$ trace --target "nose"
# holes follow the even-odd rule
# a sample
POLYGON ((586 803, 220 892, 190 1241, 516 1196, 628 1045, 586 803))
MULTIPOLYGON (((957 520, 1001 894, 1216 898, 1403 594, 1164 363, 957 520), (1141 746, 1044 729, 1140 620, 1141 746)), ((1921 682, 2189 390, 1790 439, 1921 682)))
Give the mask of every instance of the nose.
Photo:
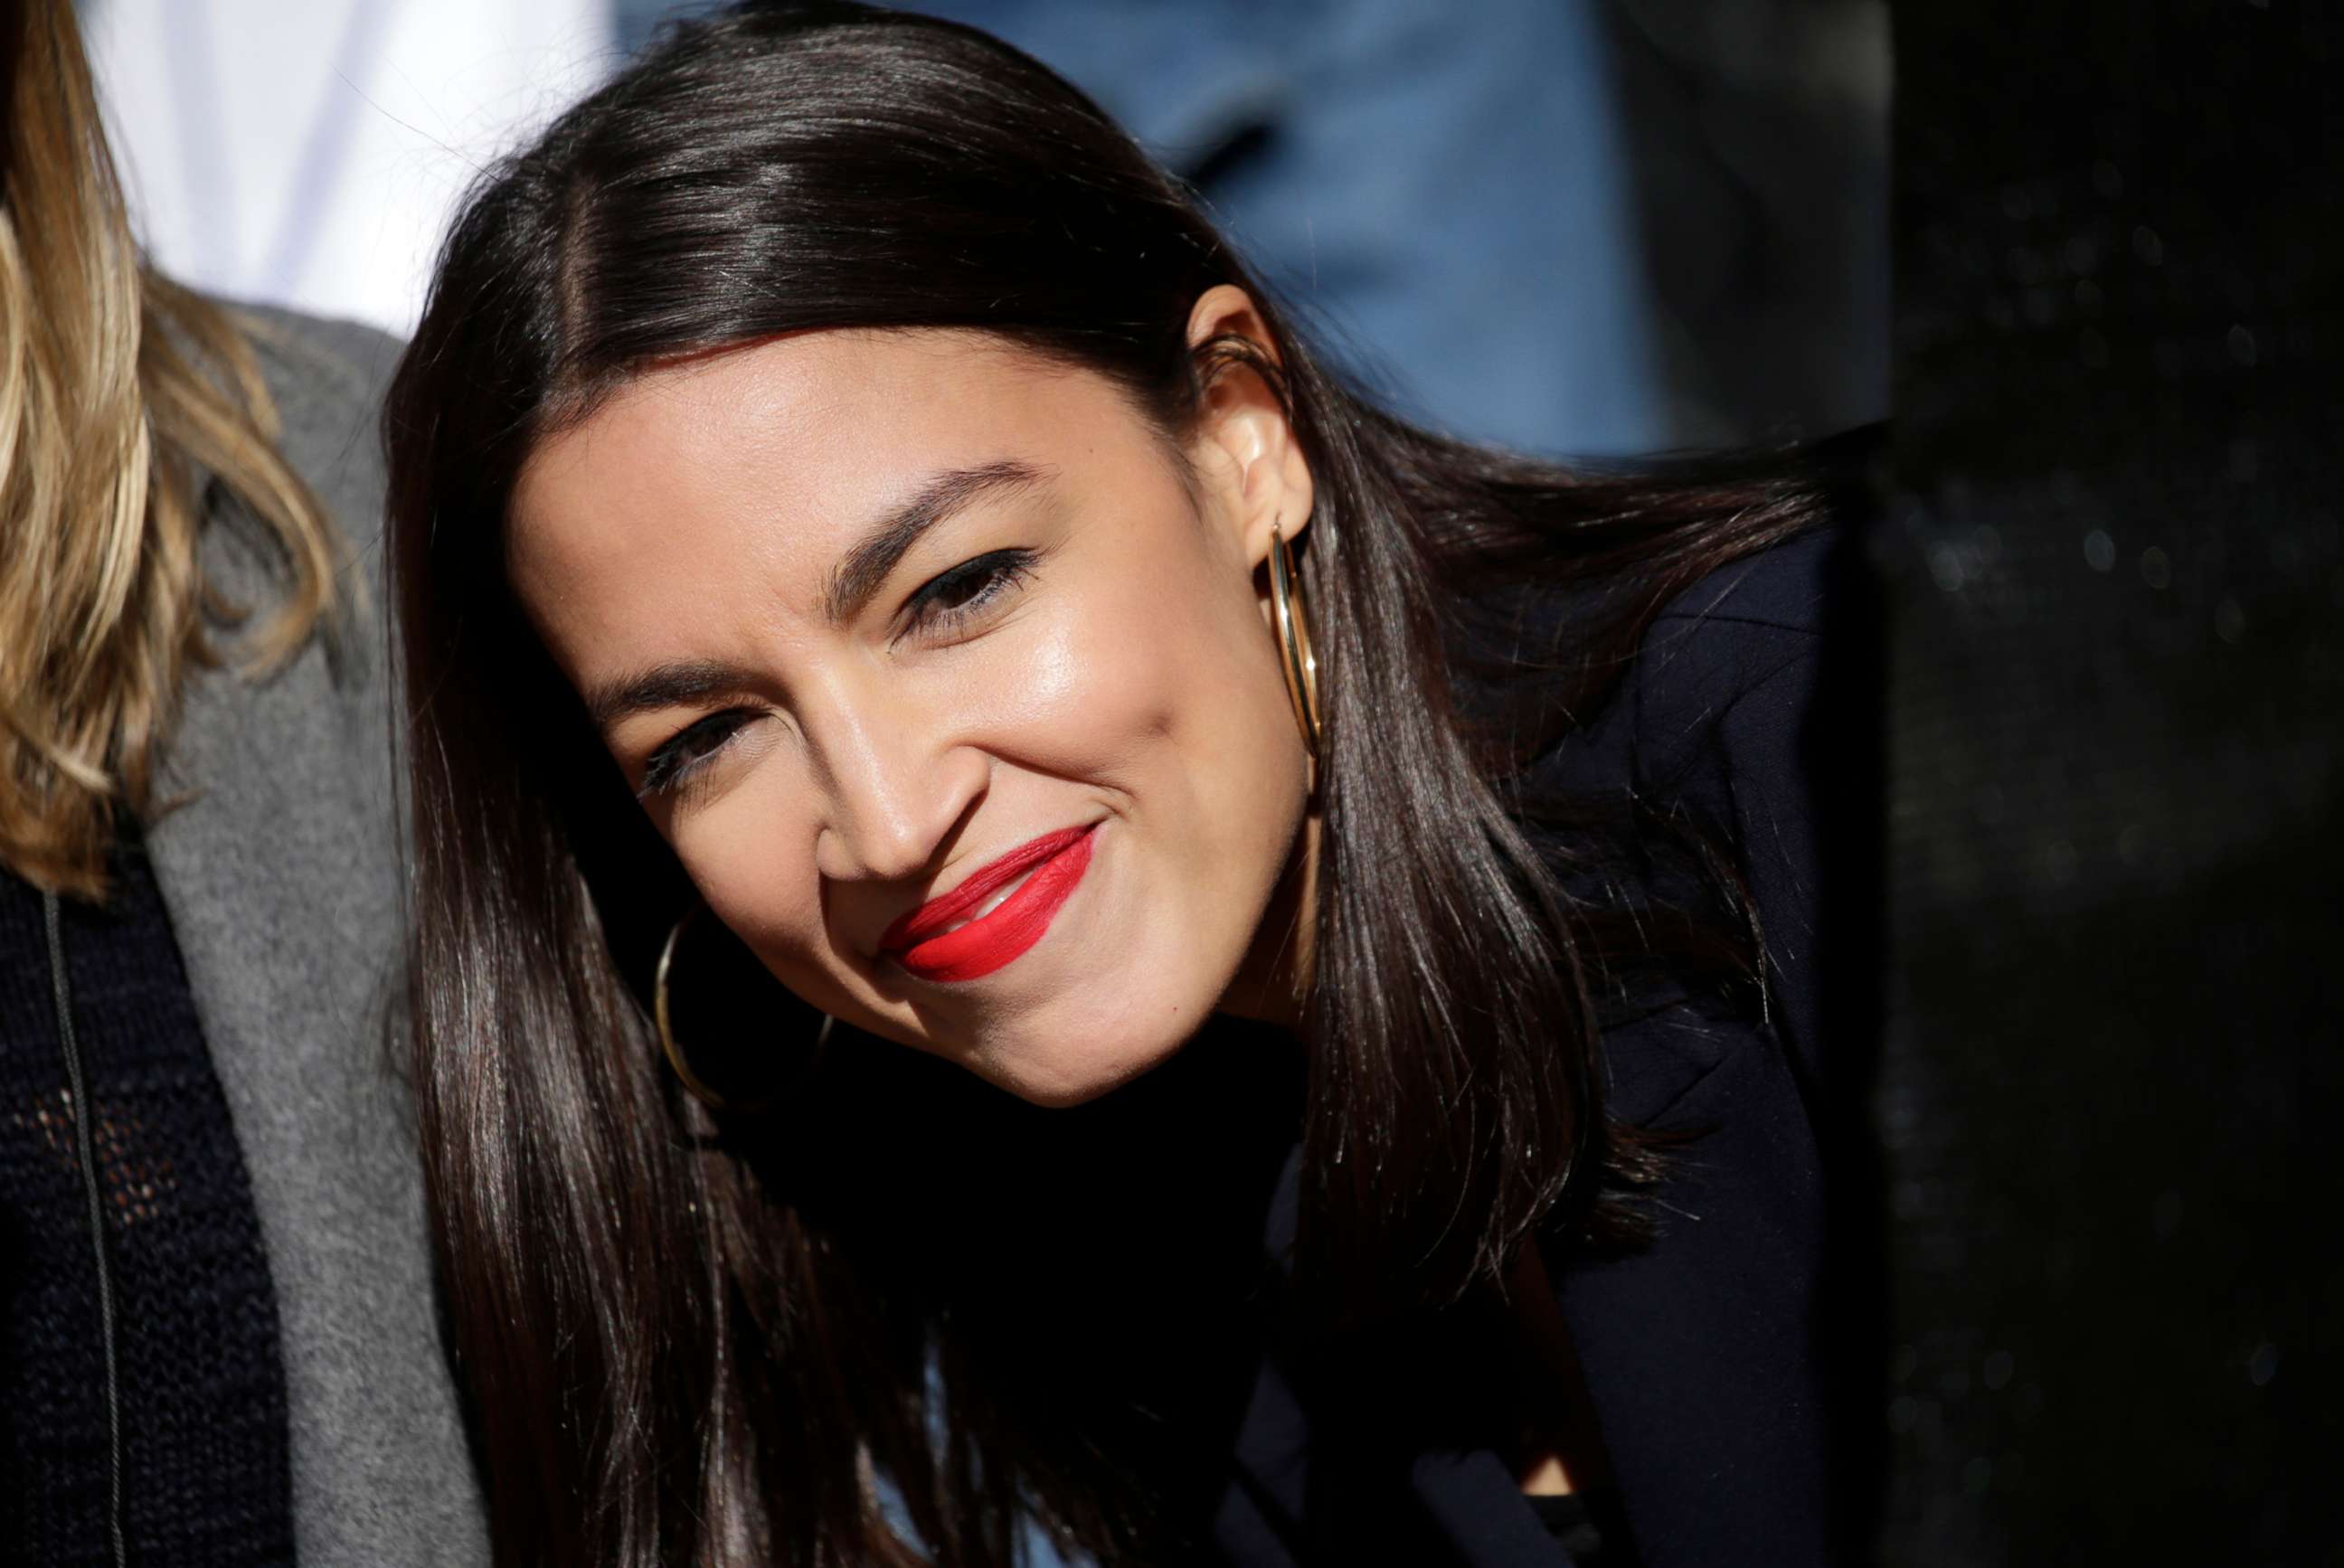
POLYGON ((868 704, 836 703, 813 739, 829 797, 815 849, 816 870, 831 881, 894 880, 910 877, 927 868, 985 787, 990 770, 983 754, 973 747, 938 739, 934 723, 868 704))

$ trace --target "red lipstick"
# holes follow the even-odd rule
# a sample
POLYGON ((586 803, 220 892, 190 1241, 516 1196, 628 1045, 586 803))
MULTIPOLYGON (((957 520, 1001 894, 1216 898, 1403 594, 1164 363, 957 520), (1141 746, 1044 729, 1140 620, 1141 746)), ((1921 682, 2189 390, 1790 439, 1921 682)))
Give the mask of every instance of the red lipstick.
POLYGON ((1094 824, 1041 835, 976 870, 950 892, 900 917, 881 938, 881 949, 910 974, 932 981, 965 981, 993 973, 1018 958, 1039 941, 1083 877, 1091 859, 1094 824), (1026 879, 995 906, 975 919, 968 916, 999 891, 1022 877, 1026 879))

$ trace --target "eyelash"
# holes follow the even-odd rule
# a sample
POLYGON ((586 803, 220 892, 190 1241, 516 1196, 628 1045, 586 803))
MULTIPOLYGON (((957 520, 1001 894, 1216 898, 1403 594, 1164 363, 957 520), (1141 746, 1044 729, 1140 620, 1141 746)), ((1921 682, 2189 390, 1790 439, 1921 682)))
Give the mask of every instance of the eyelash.
POLYGON ((662 744, 646 762, 639 799, 672 794, 729 742, 734 733, 753 715, 747 710, 732 709, 703 716, 662 744), (706 742, 698 751, 692 750, 695 736, 706 742))
POLYGON ((936 631, 960 624, 1008 590, 1025 582, 1030 574, 1035 554, 1030 549, 1014 548, 988 552, 945 571, 924 585, 907 604, 903 635, 936 631), (945 604, 942 595, 966 587, 968 595, 955 603, 945 604))
MULTIPOLYGON (((907 604, 901 636, 945 631, 960 624, 1030 576, 1035 552, 1026 549, 1006 549, 976 557, 947 570, 923 585, 907 604), (966 588, 966 596, 955 602, 945 603, 944 595, 966 588)), ((674 794, 715 756, 754 713, 748 709, 730 709, 699 718, 660 746, 646 762, 639 799, 674 794), (692 750, 696 738, 704 743, 698 751, 692 750)))

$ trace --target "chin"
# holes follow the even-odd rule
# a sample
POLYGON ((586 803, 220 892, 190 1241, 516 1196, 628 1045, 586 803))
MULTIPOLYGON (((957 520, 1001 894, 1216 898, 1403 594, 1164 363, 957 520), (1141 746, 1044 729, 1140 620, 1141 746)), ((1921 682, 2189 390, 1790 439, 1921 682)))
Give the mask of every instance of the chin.
POLYGON ((950 1057, 995 1087, 1039 1108, 1066 1109, 1099 1098, 1147 1074, 1174 1057, 1209 1018, 1236 958, 1221 966, 1197 964, 1197 952, 1218 950, 1217 935, 1161 918, 1142 930, 1137 943, 1117 942, 1108 934, 1070 930, 1078 939, 1035 977, 1036 994, 1005 1000, 1002 1010, 982 1021, 950 1057))
POLYGON ((1106 1095, 1150 1071, 1177 1053, 1192 1031, 1136 1038, 1112 1032, 1053 1031, 1046 1037, 1003 1040, 988 1045, 963 1060, 971 1070, 1015 1097, 1043 1108, 1072 1108, 1106 1095))

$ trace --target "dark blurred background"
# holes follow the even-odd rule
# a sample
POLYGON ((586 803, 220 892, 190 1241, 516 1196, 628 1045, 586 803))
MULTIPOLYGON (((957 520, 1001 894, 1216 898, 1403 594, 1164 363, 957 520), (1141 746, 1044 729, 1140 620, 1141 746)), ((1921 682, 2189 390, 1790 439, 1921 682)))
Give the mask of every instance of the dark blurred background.
MULTIPOLYGON (((1840 1311, 1826 1327, 1841 1367, 1854 1554, 1913 1568, 2042 1562, 2344 1563, 2336 1456, 2344 1269, 2326 1208, 2340 1181, 2339 710, 2344 703, 2343 427, 2336 9, 2301 0, 1950 5, 1875 0, 958 0, 926 7, 996 31, 1070 75, 1192 182, 1344 361, 1430 423, 1536 450, 1601 456, 1818 436, 1895 413, 1870 551, 1877 596, 1832 649, 1844 679, 1878 686, 1884 766, 1833 834, 1880 866, 1863 924, 1886 933, 1885 965, 1842 974, 1841 1004, 1873 1041, 1837 1065, 1840 1311)), ((167 264, 217 290, 409 326, 438 225, 470 170, 594 82, 682 5, 638 0, 84 0, 153 244, 167 264)))
POLYGON ((2344 382, 2338 8, 2274 0, 2216 5, 1899 5, 1894 174, 1895 497, 1877 553, 1888 592, 1888 899, 1893 950, 1880 1099, 1892 1279, 1887 1557, 1909 1564, 2344 1562, 2337 1460, 2344 1271, 2331 1206, 2344 1187, 2339 726, 2344 706, 2344 382))

